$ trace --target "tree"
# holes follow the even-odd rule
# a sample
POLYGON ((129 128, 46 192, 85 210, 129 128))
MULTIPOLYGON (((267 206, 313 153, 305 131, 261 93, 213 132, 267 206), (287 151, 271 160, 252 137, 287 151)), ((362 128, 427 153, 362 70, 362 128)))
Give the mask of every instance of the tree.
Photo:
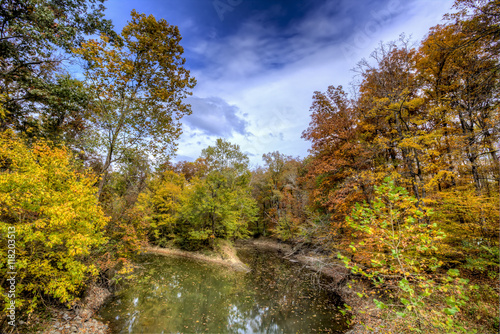
POLYGON ((178 228, 177 226, 180 219, 181 208, 185 201, 185 181, 182 176, 171 171, 166 171, 161 174, 159 178, 155 178, 148 183, 148 188, 146 192, 140 194, 136 209, 142 217, 142 220, 150 241, 157 245, 165 247, 169 241, 177 239, 178 228))
POLYGON ((206 175, 201 179, 196 178, 192 179, 188 192, 186 202, 182 209, 182 217, 184 224, 188 226, 188 234, 190 239, 205 243, 213 247, 215 239, 245 238, 248 234, 248 223, 254 221, 257 211, 256 204, 251 195, 251 190, 249 186, 250 178, 250 173, 248 169, 249 158, 240 151, 240 147, 218 138, 215 146, 210 146, 202 151, 202 157, 206 163, 208 170, 206 175))
POLYGON ((498 140, 499 133, 497 124, 499 120, 498 105, 498 50, 490 48, 493 42, 491 38, 485 39, 479 38, 472 40, 463 31, 460 25, 454 24, 433 27, 428 37, 424 40, 420 49, 420 58, 418 64, 422 78, 425 84, 427 98, 439 127, 442 127, 446 145, 446 156, 464 164, 456 164, 450 169, 462 174, 471 175, 478 194, 487 189, 488 185, 484 174, 489 174, 486 178, 493 178, 500 186, 498 154, 495 144, 498 140))
POLYGON ((306 220, 305 206, 306 202, 305 189, 300 188, 299 173, 302 165, 300 160, 287 156, 277 151, 262 155, 266 169, 262 182, 264 183, 259 186, 261 194, 261 214, 264 224, 265 229, 268 225, 275 236, 283 240, 298 237, 302 223, 306 220))
POLYGON ((170 168, 175 172, 183 175, 185 179, 189 182, 194 176, 202 177, 206 174, 207 168, 206 163, 203 158, 197 158, 194 162, 184 161, 180 161, 170 168))
MULTIPOLYGON (((356 205, 351 214, 346 219, 348 224, 357 232, 350 246, 355 260, 339 254, 348 269, 369 279, 379 288, 385 288, 395 295, 396 305, 392 305, 399 317, 413 317, 416 327, 411 322, 407 329, 414 331, 430 331, 439 327, 449 333, 465 330, 457 321, 456 314, 469 298, 465 294, 468 281, 459 277, 459 271, 451 268, 443 278, 435 274, 437 269, 444 264, 432 254, 438 250, 436 246, 445 236, 436 224, 426 224, 422 218, 433 213, 418 207, 418 201, 402 187, 397 187, 389 177, 380 186, 375 186, 375 198, 370 206, 366 203, 356 205), (432 303, 440 303, 443 307, 433 308, 432 303)), ((375 304, 381 309, 388 308, 387 304, 375 299, 375 304)), ((407 328, 397 328, 401 331, 407 328)))
POLYGON ((186 171, 186 175, 171 170, 167 167, 149 182, 147 191, 140 195, 135 211, 148 235, 151 242, 157 245, 164 246, 172 242, 183 248, 192 250, 207 247, 215 248, 219 240, 244 238, 249 235, 248 224, 255 221, 257 212, 255 200, 251 196, 251 190, 249 185, 250 175, 248 168, 248 157, 241 152, 238 145, 234 145, 222 139, 218 139, 215 146, 210 146, 202 151, 202 156, 194 163, 183 163, 169 168, 186 171))
POLYGON ((219 138, 216 142, 215 146, 210 146, 202 150, 201 158, 203 159, 208 167, 208 173, 213 172, 218 172, 230 175, 234 179, 248 172, 249 158, 241 151, 239 146, 235 144, 234 145, 227 141, 219 138))
POLYGON ((82 44, 75 52, 83 57, 88 63, 86 76, 95 99, 92 103, 92 121, 106 155, 100 172, 102 176, 99 186, 99 197, 105 184, 107 172, 112 163, 120 159, 125 149, 138 148, 160 159, 170 155, 175 147, 175 141, 181 133, 179 120, 185 115, 191 113, 190 106, 183 103, 183 99, 190 94, 187 89, 194 88, 195 81, 184 67, 185 60, 182 56, 183 49, 180 45, 181 36, 177 27, 169 24, 163 19, 157 21, 152 15, 148 16, 132 11, 132 19, 123 29, 121 36, 124 45, 111 44, 108 37, 102 36, 100 41, 92 40, 82 44))
POLYGON ((414 195, 420 202, 426 197, 425 188, 424 172, 426 168, 428 144, 434 139, 429 133, 428 121, 424 101, 419 94, 420 87, 415 68, 415 58, 416 50, 410 46, 409 41, 402 35, 398 41, 380 45, 370 56, 376 65, 364 60, 359 63, 358 69, 363 79, 360 86, 360 94, 358 105, 365 124, 373 124, 363 136, 371 139, 377 145, 373 147, 381 158, 382 175, 388 171, 397 174, 400 181, 405 180, 405 186, 412 189, 414 195), (391 164, 385 163, 388 159, 391 164))
MULTIPOLYGON (((314 205, 325 210, 330 213, 336 222, 342 222, 344 217, 348 214, 353 204, 366 197, 367 182, 360 177, 362 172, 372 167, 371 153, 365 141, 369 141, 371 137, 363 138, 361 134, 365 126, 360 120, 360 116, 354 103, 349 99, 341 86, 337 87, 330 86, 325 93, 315 92, 311 109, 311 122, 307 130, 303 132, 302 137, 312 142, 311 153, 312 158, 308 165, 308 177, 314 185, 311 195, 311 200, 314 205)), ((332 232, 342 234, 341 228, 332 232)))
POLYGON ((47 142, 41 141, 34 143, 30 149, 10 130, 0 135, 0 232, 6 236, 9 228, 15 227, 15 270, 9 267, 7 261, 7 238, 0 240, 0 253, 3 259, 0 266, 2 280, 0 286, 3 308, 6 308, 7 272, 17 272, 16 283, 16 308, 28 314, 33 312, 37 305, 52 297, 62 303, 72 304, 80 294, 86 283, 98 274, 99 269, 95 262, 99 247, 103 246, 107 241, 104 235, 104 229, 108 221, 99 205, 95 196, 95 177, 86 172, 82 173, 75 171, 70 153, 65 148, 51 148, 47 142))
POLYGON ((103 19, 103 0, 66 0, 56 1, 20 0, 7 0, 2 2, 0 9, 0 94, 3 98, 6 115, 0 121, 0 129, 12 128, 27 133, 31 136, 45 135, 51 128, 65 125, 64 119, 77 124, 82 116, 81 110, 75 110, 76 104, 81 104, 80 94, 72 94, 74 90, 79 91, 80 84, 64 75, 57 76, 61 64, 70 52, 71 47, 79 46, 87 35, 102 32, 116 40, 116 35, 112 30, 111 21, 103 19))

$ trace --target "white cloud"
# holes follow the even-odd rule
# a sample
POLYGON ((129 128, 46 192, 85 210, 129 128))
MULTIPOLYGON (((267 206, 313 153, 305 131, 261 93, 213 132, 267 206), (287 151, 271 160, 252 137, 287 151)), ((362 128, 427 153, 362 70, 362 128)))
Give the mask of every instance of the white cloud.
POLYGON ((430 27, 439 23, 443 14, 450 10, 454 0, 439 1, 423 0, 408 2, 393 0, 384 7, 374 10, 361 22, 354 22, 352 15, 353 8, 344 6, 318 8, 286 30, 280 30, 270 25, 262 25, 262 20, 254 18, 244 22, 239 30, 226 38, 201 41, 188 48, 207 64, 204 69, 192 72, 199 82, 194 95, 220 98, 217 105, 212 98, 198 101, 206 104, 215 103, 217 112, 209 116, 198 115, 186 122, 178 153, 183 156, 198 157, 202 149, 215 141, 215 135, 224 134, 229 141, 239 144, 243 150, 251 154, 251 163, 256 164, 261 163, 261 154, 277 150, 288 155, 305 157, 310 144, 299 137, 309 124, 309 110, 314 90, 324 91, 330 85, 342 85, 346 87, 352 79, 354 73, 350 71, 361 58, 368 57, 379 42, 395 40, 401 33, 412 34, 417 41, 424 37, 430 27), (344 51, 345 44, 354 46, 350 53, 344 51), (215 115, 221 115, 220 122, 215 121, 215 115), (235 115, 234 120, 226 115, 235 115), (226 109, 217 109, 223 105, 226 109), (206 121, 205 127, 200 124, 206 121))
POLYGON ((187 125, 192 129, 198 129, 210 136, 229 137, 235 132, 245 134, 248 123, 240 114, 238 107, 229 104, 221 98, 217 97, 202 98, 194 96, 189 98, 185 101, 190 104, 193 112, 192 115, 185 117, 183 123, 187 125))

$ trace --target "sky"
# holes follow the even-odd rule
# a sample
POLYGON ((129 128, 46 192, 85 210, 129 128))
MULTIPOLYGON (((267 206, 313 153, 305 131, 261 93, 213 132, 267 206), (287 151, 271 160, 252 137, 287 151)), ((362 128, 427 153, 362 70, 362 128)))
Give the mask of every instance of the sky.
POLYGON ((183 133, 180 139, 175 161, 187 160, 192 161, 199 157, 203 148, 214 144, 217 138, 224 138, 238 145, 249 157, 252 166, 262 165, 262 154, 275 151, 295 157, 306 157, 311 144, 300 137, 309 124, 312 98, 315 91, 325 91, 329 85, 341 85, 347 90, 355 74, 352 70, 362 58, 367 58, 379 43, 396 40, 403 33, 417 43, 424 38, 429 28, 443 22, 441 17, 452 10, 453 0, 221 0, 107 0, 106 18, 112 20, 118 32, 128 22, 132 9, 141 13, 152 14, 158 19, 163 18, 180 29, 186 65, 198 82, 187 102, 192 105, 192 115, 183 118, 183 133))

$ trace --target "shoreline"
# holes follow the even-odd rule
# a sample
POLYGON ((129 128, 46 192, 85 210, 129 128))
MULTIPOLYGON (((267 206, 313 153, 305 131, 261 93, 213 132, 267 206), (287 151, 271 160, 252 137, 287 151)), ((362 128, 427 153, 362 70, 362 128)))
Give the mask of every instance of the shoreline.
POLYGON ((274 239, 268 238, 257 238, 259 239, 240 240, 235 247, 252 247, 274 251, 280 254, 279 256, 292 262, 297 262, 303 265, 310 270, 315 271, 326 277, 332 281, 327 287, 341 298, 342 302, 348 304, 351 308, 351 314, 364 322, 368 322, 375 328, 374 332, 367 329, 356 321, 344 334, 363 334, 376 333, 383 328, 383 322, 379 319, 369 318, 364 312, 371 306, 367 299, 360 298, 357 293, 365 292, 373 289, 368 283, 361 280, 351 281, 354 277, 348 269, 338 260, 326 255, 320 254, 309 249, 299 247, 295 248, 289 243, 284 243, 274 239), (347 287, 350 284, 352 288, 347 287))
POLYGON ((249 272, 250 270, 246 264, 245 264, 237 257, 236 252, 233 246, 226 244, 221 247, 222 253, 213 253, 213 255, 209 255, 198 252, 186 251, 174 248, 166 248, 149 246, 142 249, 142 253, 149 254, 153 254, 167 256, 182 257, 225 266, 229 267, 237 271, 245 272, 249 272))
POLYGON ((77 333, 108 334, 110 333, 109 325, 95 318, 96 314, 100 308, 113 294, 107 289, 93 285, 88 289, 87 295, 81 303, 74 308, 65 310, 57 309, 52 309, 52 318, 45 324, 45 328, 37 332, 41 334, 70 334, 77 333))
MULTIPOLYGON (((291 244, 268 238, 238 240, 234 245, 227 242, 221 245, 219 251, 208 254, 199 252, 187 251, 175 248, 165 248, 154 246, 143 247, 140 253, 186 258, 224 266, 240 272, 250 272, 250 268, 238 258, 236 252, 237 248, 254 248, 276 252, 281 257, 291 262, 297 262, 310 270, 317 272, 331 280, 327 288, 338 294, 342 301, 352 306, 353 314, 357 315, 356 310, 364 308, 360 305, 361 299, 356 297, 356 291, 363 290, 360 285, 353 290, 347 288, 348 279, 352 277, 349 271, 342 266, 339 261, 332 261, 332 258, 304 248, 294 248, 291 244)), ((107 324, 95 318, 99 309, 113 293, 103 287, 91 286, 80 307, 69 310, 53 310, 53 318, 49 321, 44 329, 37 333, 42 334, 69 334, 78 333, 111 334, 110 329, 107 324)), ((345 334, 364 333, 364 328, 353 325, 345 334)))
POLYGON ((268 238, 257 238, 259 239, 240 240, 236 245, 236 247, 252 247, 270 250, 280 253, 281 257, 290 261, 291 262, 297 262, 309 269, 320 273, 332 279, 335 286, 337 287, 343 284, 348 277, 350 273, 343 265, 340 261, 336 260, 332 261, 331 257, 326 256, 306 249, 294 249, 289 243, 282 243, 276 240, 268 238))

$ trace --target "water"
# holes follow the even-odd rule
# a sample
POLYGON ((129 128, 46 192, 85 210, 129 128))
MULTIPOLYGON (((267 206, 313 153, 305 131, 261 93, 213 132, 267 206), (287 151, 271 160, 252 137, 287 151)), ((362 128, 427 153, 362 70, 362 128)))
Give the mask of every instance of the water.
POLYGON ((252 271, 248 273, 236 272, 230 269, 189 259, 149 255, 141 256, 138 261, 141 269, 136 272, 136 278, 117 293, 115 297, 102 308, 99 315, 102 320, 109 322, 114 333, 313 333, 317 332, 342 333, 347 329, 344 318, 337 308, 338 297, 318 288, 310 273, 297 264, 287 261, 267 252, 243 249, 237 253, 241 260, 250 266, 252 271))

